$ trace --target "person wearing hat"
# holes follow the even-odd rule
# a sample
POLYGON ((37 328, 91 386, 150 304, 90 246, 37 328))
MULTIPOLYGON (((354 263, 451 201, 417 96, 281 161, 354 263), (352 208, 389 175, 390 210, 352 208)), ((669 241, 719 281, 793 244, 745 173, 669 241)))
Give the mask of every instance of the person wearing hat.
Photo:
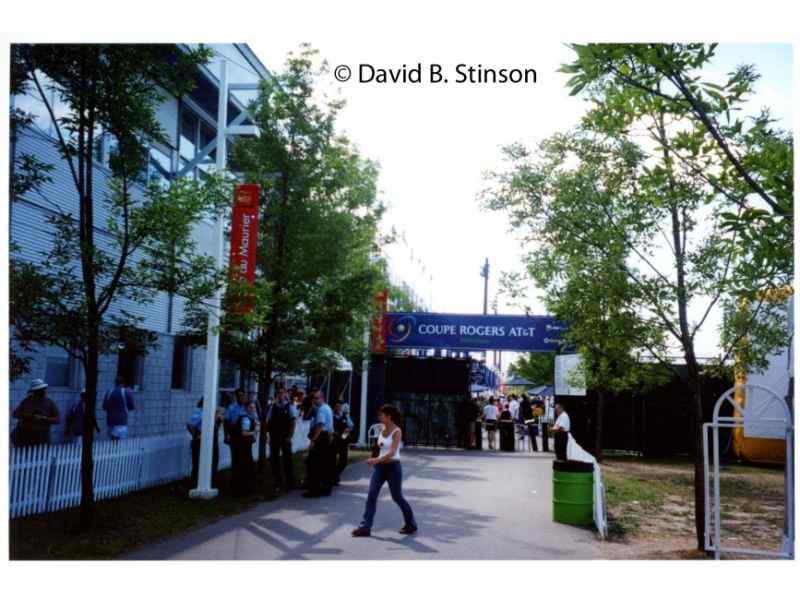
MULTIPOLYGON (((79 399, 70 410, 66 419, 66 433, 68 440, 75 444, 80 445, 82 441, 84 423, 85 407, 87 397, 85 388, 81 390, 79 399)), ((99 434, 100 430, 95 415, 92 415, 92 422, 94 430, 99 434)))
POLYGON ((34 379, 31 384, 24 400, 17 406, 12 415, 18 421, 12 434, 12 443, 18 447, 31 446, 45 444, 50 444, 50 428, 59 423, 60 417, 58 409, 54 402, 47 397, 47 385, 42 379, 34 379))

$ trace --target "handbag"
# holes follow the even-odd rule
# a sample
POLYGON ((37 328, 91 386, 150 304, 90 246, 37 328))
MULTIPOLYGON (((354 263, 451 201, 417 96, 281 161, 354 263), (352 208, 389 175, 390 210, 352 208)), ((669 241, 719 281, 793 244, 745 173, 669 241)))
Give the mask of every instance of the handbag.
POLYGON ((380 453, 380 449, 378 444, 376 440, 372 445, 370 450, 371 454, 371 458, 378 458, 378 457, 380 453))
POLYGON ((19 447, 23 445, 24 440, 24 436, 23 431, 21 427, 21 423, 19 421, 15 426, 11 433, 10 437, 11 445, 15 447, 19 447))

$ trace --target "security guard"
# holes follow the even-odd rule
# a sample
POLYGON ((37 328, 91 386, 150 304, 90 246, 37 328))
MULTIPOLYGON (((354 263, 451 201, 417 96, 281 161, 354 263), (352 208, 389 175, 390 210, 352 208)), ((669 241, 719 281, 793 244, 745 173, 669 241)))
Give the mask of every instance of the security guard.
POLYGON ((341 401, 336 401, 334 408, 333 418, 334 424, 333 448, 334 462, 334 472, 333 485, 338 485, 341 474, 348 464, 348 454, 350 439, 350 434, 354 426, 350 417, 345 411, 341 401))
POLYGON ((333 418, 332 410, 325 401, 320 391, 316 391, 314 395, 314 403, 316 407, 316 413, 312 421, 309 436, 311 443, 308 460, 308 490, 302 496, 311 498, 330 495, 333 476, 332 452, 333 418))
POLYGON ((269 434, 270 462, 276 494, 292 489, 294 485, 294 474, 292 452, 292 440, 295 429, 295 424, 298 414, 293 402, 289 398, 286 390, 282 385, 277 391, 273 402, 268 409, 266 422, 269 434))
POLYGON ((233 475, 238 472, 237 460, 239 456, 235 450, 234 441, 234 434, 239 421, 240 417, 246 413, 246 395, 243 388, 238 388, 235 393, 235 401, 229 405, 226 411, 223 425, 224 435, 224 442, 230 446, 231 462, 231 470, 233 475))
POLYGON ((252 493, 255 486, 255 466, 252 455, 252 447, 257 437, 257 430, 258 416, 255 402, 251 402, 245 407, 245 412, 239 415, 236 422, 231 429, 232 475, 232 487, 235 495, 246 495, 252 493))

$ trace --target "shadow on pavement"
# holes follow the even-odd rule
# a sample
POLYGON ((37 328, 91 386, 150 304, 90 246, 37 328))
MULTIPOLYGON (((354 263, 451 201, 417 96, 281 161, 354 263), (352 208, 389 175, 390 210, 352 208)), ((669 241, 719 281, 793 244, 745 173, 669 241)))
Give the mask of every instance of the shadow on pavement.
MULTIPOLYGON (((342 484, 334 488, 332 496, 315 499, 302 498, 297 492, 234 517, 229 517, 183 536, 154 545, 129 557, 135 559, 194 558, 191 552, 207 544, 217 544, 217 551, 207 550, 218 559, 248 558, 305 560, 312 559, 348 558, 348 546, 363 550, 359 543, 379 542, 392 545, 381 550, 404 550, 419 554, 437 554, 439 550, 426 544, 420 537, 443 544, 455 544, 467 537, 473 537, 479 530, 490 527, 495 516, 435 502, 456 493, 438 488, 441 482, 450 482, 456 490, 458 482, 486 480, 472 474, 469 469, 443 467, 440 460, 436 466, 430 465, 434 457, 415 451, 408 461, 404 491, 420 525, 420 532, 416 536, 384 535, 381 523, 388 516, 397 521, 396 530, 403 526, 400 508, 390 500, 388 485, 383 486, 379 500, 376 527, 371 538, 352 539, 349 533, 358 523, 363 512, 370 472, 364 464, 351 464, 343 474, 342 484), (263 543, 263 548, 253 547, 263 543)), ((206 559, 206 549, 200 551, 206 559)))

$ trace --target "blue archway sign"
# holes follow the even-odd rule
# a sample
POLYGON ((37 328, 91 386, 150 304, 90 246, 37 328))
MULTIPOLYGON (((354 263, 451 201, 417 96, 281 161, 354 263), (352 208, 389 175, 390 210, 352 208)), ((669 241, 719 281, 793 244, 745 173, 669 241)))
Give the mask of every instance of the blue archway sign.
POLYGON ((550 316, 483 315, 434 313, 388 312, 386 316, 386 340, 388 348, 443 348, 466 351, 501 350, 528 352, 550 352, 559 350, 561 337, 566 330, 566 325, 550 316))

